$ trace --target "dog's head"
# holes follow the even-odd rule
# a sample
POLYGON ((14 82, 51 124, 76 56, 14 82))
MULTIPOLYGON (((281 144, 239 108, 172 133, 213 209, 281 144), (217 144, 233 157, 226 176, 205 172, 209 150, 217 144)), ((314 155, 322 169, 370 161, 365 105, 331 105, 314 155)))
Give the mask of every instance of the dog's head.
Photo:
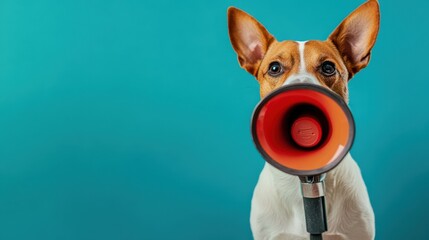
POLYGON ((229 34, 232 45, 238 56, 239 63, 243 68, 256 77, 260 85, 260 94, 262 98, 278 87, 288 84, 298 82, 319 84, 332 90, 348 101, 348 92, 347 83, 354 75, 369 63, 371 50, 376 40, 379 28, 379 6, 377 0, 369 0, 354 11, 333 31, 326 41, 318 41, 314 40, 301 42, 293 41, 286 41, 278 42, 258 21, 248 14, 234 7, 228 8, 228 22, 229 34))

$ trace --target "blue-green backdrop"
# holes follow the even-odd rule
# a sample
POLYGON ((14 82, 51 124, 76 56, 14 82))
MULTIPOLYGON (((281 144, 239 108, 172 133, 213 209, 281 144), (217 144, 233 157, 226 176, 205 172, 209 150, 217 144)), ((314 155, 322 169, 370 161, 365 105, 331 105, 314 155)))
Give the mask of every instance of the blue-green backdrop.
MULTIPOLYGON (((258 19, 279 39, 325 39, 342 19, 364 1, 359 0, 295 1, 291 0, 237 1, 106 1, 2 0, 0 7, 0 240, 43 239, 251 239, 249 212, 252 191, 264 162, 253 146, 249 130, 249 121, 253 108, 259 99, 257 82, 239 67, 227 35, 226 8, 233 5, 248 11, 258 19)), ((428 2, 423 0, 381 0, 382 25, 369 67, 357 75, 350 83, 351 105, 357 124, 357 136, 352 152, 361 167, 376 215, 377 239, 424 239, 427 235, 429 190, 427 186, 429 170, 428 151, 429 116, 428 109, 429 85, 427 57, 429 53, 428 2)))

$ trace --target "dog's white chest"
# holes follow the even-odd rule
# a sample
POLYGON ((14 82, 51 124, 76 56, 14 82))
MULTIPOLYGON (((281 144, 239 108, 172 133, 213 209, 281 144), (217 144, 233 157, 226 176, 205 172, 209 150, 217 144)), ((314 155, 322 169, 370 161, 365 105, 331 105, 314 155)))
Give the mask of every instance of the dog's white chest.
MULTIPOLYGON (((255 239, 274 239, 301 240, 308 239, 308 234, 306 230, 304 212, 303 202, 300 189, 300 183, 298 177, 285 174, 274 168, 267 163, 262 171, 252 199, 251 222, 252 231, 255 239)), ((361 177, 359 169, 354 161, 353 161, 349 154, 337 168, 329 173, 326 179, 326 196, 328 219, 328 231, 324 236, 325 240, 334 239, 373 239, 374 235, 374 217, 365 186, 361 177)))

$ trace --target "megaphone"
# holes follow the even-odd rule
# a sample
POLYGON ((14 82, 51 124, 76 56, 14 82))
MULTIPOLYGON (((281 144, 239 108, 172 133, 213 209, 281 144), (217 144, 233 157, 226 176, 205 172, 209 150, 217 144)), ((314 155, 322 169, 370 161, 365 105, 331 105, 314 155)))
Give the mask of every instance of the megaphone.
POLYGON ((301 188, 304 199, 304 206, 307 230, 310 234, 310 239, 322 239, 322 233, 327 231, 327 226, 324 193, 324 185, 323 181, 326 173, 338 165, 349 151, 354 141, 355 129, 354 119, 347 105, 341 97, 329 89, 313 84, 298 83, 284 86, 274 91, 260 101, 253 113, 251 124, 252 137, 257 148, 263 157, 269 164, 286 173, 299 176, 301 180, 301 188))
POLYGON ((349 151, 354 140, 355 126, 352 115, 347 105, 341 97, 329 89, 313 84, 299 84, 285 85, 267 96, 257 105, 252 116, 251 129, 254 142, 257 148, 267 162, 280 170, 289 174, 300 176, 313 176, 323 174, 337 166, 349 151))

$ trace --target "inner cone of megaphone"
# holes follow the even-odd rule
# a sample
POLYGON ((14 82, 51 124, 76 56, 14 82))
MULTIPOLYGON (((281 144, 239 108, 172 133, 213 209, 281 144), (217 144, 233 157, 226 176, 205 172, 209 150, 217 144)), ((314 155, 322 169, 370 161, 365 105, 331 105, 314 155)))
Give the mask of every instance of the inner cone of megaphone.
POLYGON ((254 111, 251 124, 252 136, 257 148, 267 162, 284 172, 299 176, 309 176, 318 175, 326 172, 338 165, 351 148, 354 139, 355 127, 352 115, 347 105, 339 95, 326 88, 312 84, 294 84, 279 88, 261 100, 254 111))

